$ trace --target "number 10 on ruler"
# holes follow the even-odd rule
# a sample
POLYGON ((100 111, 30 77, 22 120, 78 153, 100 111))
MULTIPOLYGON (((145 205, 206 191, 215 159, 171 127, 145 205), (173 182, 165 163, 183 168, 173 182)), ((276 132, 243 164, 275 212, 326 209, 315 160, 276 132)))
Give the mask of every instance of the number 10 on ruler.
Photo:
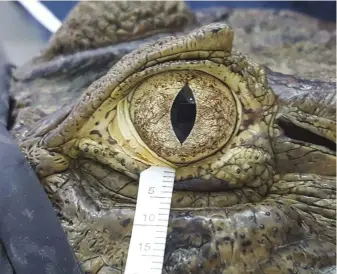
POLYGON ((142 172, 140 177, 137 201, 135 215, 125 271, 124 274, 161 274, 163 265, 168 223, 175 173, 172 169, 160 167, 152 167, 142 172))

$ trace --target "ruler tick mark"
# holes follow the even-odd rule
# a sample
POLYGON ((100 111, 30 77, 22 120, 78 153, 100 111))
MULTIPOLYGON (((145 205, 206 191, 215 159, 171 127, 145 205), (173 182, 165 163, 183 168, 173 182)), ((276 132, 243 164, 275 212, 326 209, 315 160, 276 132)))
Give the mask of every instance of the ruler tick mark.
POLYGON ((166 225, 162 225, 158 224, 155 225, 151 224, 134 224, 134 226, 138 226, 149 227, 168 227, 166 225))
POLYGON ((130 242, 124 274, 142 274, 146 273, 157 274, 161 274, 163 270, 163 265, 166 246, 166 239, 170 237, 167 230, 170 217, 171 200, 174 189, 175 172, 172 168, 156 167, 153 166, 140 173, 139 184, 139 189, 137 198, 136 207, 130 242))

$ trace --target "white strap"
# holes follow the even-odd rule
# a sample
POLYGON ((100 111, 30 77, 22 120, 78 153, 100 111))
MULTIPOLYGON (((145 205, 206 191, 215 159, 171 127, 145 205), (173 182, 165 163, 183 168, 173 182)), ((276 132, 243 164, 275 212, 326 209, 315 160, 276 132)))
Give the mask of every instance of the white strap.
POLYGON ((60 27, 62 23, 61 22, 49 9, 40 2, 36 0, 18 0, 18 1, 31 15, 47 29, 52 33, 55 33, 60 27))

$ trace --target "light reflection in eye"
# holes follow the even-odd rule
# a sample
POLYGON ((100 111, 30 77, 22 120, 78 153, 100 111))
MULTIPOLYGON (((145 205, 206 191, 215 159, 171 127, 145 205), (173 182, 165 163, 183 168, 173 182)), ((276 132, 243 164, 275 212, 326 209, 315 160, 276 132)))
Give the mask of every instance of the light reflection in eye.
POLYGON ((193 93, 187 83, 180 91, 177 95, 173 103, 171 110, 171 121, 173 129, 177 137, 181 144, 186 140, 193 128, 195 122, 196 116, 196 105, 193 93))

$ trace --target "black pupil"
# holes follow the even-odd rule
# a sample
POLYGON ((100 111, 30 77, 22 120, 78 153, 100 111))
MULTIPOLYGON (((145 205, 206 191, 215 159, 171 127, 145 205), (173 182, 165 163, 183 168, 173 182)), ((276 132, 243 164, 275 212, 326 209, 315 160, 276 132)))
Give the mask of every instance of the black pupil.
POLYGON ((171 122, 175 133, 181 144, 186 140, 190 133, 194 125, 196 117, 196 106, 194 97, 192 91, 188 85, 186 84, 180 91, 176 97, 173 103, 171 110, 171 122))

